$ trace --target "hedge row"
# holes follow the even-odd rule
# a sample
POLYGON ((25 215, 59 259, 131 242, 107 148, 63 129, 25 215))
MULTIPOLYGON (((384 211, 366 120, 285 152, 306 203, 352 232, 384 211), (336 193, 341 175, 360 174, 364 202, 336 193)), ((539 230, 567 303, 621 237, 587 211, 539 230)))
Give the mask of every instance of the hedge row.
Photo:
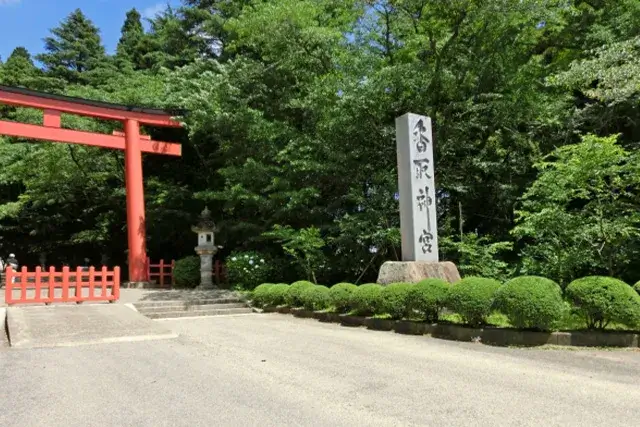
POLYGON ((442 309, 446 308, 460 315, 465 323, 475 326, 485 325, 490 314, 501 311, 512 325, 519 328, 548 331, 556 328, 565 315, 572 311, 582 317, 589 329, 603 329, 611 323, 621 324, 631 328, 640 327, 640 295, 629 285, 619 280, 608 277, 593 276, 576 280, 568 285, 564 294, 556 282, 542 277, 526 276, 515 278, 503 284, 495 280, 477 277, 468 277, 453 285, 439 279, 426 279, 416 284, 396 283, 385 286, 374 284, 355 285, 347 283, 340 283, 329 288, 304 281, 299 281, 292 284, 262 284, 253 291, 253 304, 260 307, 286 305, 290 307, 302 307, 309 310, 330 310, 362 316, 387 315, 394 319, 409 318, 437 322, 442 309))

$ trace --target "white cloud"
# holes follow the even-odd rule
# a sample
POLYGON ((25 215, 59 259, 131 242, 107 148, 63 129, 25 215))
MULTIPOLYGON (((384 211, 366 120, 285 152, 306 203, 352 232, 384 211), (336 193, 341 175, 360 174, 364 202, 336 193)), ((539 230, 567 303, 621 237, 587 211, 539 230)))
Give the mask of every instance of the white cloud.
MULTIPOLYGON (((165 3, 158 3, 154 5, 146 8, 142 10, 141 15, 145 18, 152 19, 156 17, 156 15, 162 12, 166 9, 167 4, 165 3)), ((0 0, 0 2, 5 1, 14 1, 12 0, 0 0)))
POLYGON ((17 4, 21 2, 21 0, 0 0, 0 6, 15 4, 17 4))

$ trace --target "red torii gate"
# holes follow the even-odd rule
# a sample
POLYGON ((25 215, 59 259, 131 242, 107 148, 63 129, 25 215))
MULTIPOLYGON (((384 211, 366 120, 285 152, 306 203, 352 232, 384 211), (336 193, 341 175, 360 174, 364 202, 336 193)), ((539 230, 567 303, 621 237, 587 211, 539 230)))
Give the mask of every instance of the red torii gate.
POLYGON ((173 120, 170 113, 161 109, 141 108, 52 94, 20 88, 0 85, 0 104, 34 108, 43 110, 43 126, 0 120, 0 135, 67 143, 80 144, 121 150, 125 150, 125 174, 128 242, 129 280, 133 282, 146 282, 146 263, 145 212, 142 165, 142 152, 177 156, 181 156, 181 145, 151 140, 148 136, 140 136, 140 125, 146 125, 179 128, 182 124, 173 120), (123 123, 124 132, 116 132, 112 135, 66 129, 61 128, 61 112, 103 119, 116 120, 123 123))

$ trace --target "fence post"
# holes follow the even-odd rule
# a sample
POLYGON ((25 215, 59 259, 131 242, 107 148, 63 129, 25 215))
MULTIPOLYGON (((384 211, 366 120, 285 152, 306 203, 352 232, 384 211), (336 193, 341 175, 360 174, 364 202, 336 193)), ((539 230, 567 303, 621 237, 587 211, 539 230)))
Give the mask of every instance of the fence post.
POLYGON ((171 283, 172 287, 175 286, 175 279, 174 272, 175 264, 175 260, 172 259, 171 264, 171 272, 170 270, 171 278, 171 283))
POLYGON ((35 269, 35 298, 39 303, 42 299, 41 290, 41 276, 42 268, 38 265, 35 269))
POLYGON ((113 299, 109 301, 111 302, 115 302, 119 300, 120 292, 120 267, 116 266, 113 271, 114 271, 113 276, 113 287, 112 291, 113 299))
POLYGON ((48 305, 52 302, 55 297, 55 284, 56 278, 55 267, 50 265, 49 270, 49 285, 48 300, 49 301, 44 304, 48 305))
POLYGON ((91 300, 94 298, 95 290, 94 292, 95 282, 94 283, 95 275, 95 267, 91 266, 89 269, 89 283, 88 285, 89 289, 88 293, 89 291, 88 299, 91 300))
POLYGON ((101 295, 104 299, 108 297, 107 292, 107 268, 106 266, 102 266, 101 271, 101 295))
POLYGON ((159 275, 160 287, 164 287, 164 273, 165 275, 164 267, 165 267, 163 258, 160 260, 159 269, 159 275))
POLYGON ((62 270, 62 300, 66 302, 69 298, 69 287, 70 273, 70 269, 68 266, 64 266, 62 270))
POLYGON ((13 301, 13 288, 12 283, 14 275, 13 269, 9 266, 6 270, 5 279, 6 283, 5 294, 5 301, 8 305, 12 305, 13 301))
POLYGON ((80 304, 83 302, 82 293, 82 267, 77 267, 75 277, 76 275, 76 287, 75 294, 76 304, 80 304))
POLYGON ((23 266, 20 271, 19 276, 16 276, 16 279, 20 278, 19 279, 21 299, 23 301, 27 299, 27 295, 26 294, 27 288, 26 284, 28 283, 27 276, 27 267, 23 266))

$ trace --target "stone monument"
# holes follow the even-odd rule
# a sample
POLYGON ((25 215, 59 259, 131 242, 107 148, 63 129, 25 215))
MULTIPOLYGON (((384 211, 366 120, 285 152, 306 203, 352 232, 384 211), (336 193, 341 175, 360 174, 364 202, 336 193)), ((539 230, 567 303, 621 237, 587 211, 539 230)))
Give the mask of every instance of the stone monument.
POLYGON ((451 262, 439 262, 435 182, 431 118, 409 113, 396 119, 396 134, 401 233, 402 243, 402 262, 385 262, 381 267, 377 282, 383 284, 398 282, 417 282, 425 278, 439 278, 452 282, 460 280, 460 276, 456 266, 451 262))
POLYGON ((211 213, 206 206, 200 216, 198 224, 192 227, 192 231, 198 234, 198 246, 194 248, 196 252, 200 257, 200 268, 201 280, 198 289, 214 289, 212 277, 212 271, 213 257, 219 248, 215 245, 214 234, 217 230, 215 224, 211 218, 211 213))

